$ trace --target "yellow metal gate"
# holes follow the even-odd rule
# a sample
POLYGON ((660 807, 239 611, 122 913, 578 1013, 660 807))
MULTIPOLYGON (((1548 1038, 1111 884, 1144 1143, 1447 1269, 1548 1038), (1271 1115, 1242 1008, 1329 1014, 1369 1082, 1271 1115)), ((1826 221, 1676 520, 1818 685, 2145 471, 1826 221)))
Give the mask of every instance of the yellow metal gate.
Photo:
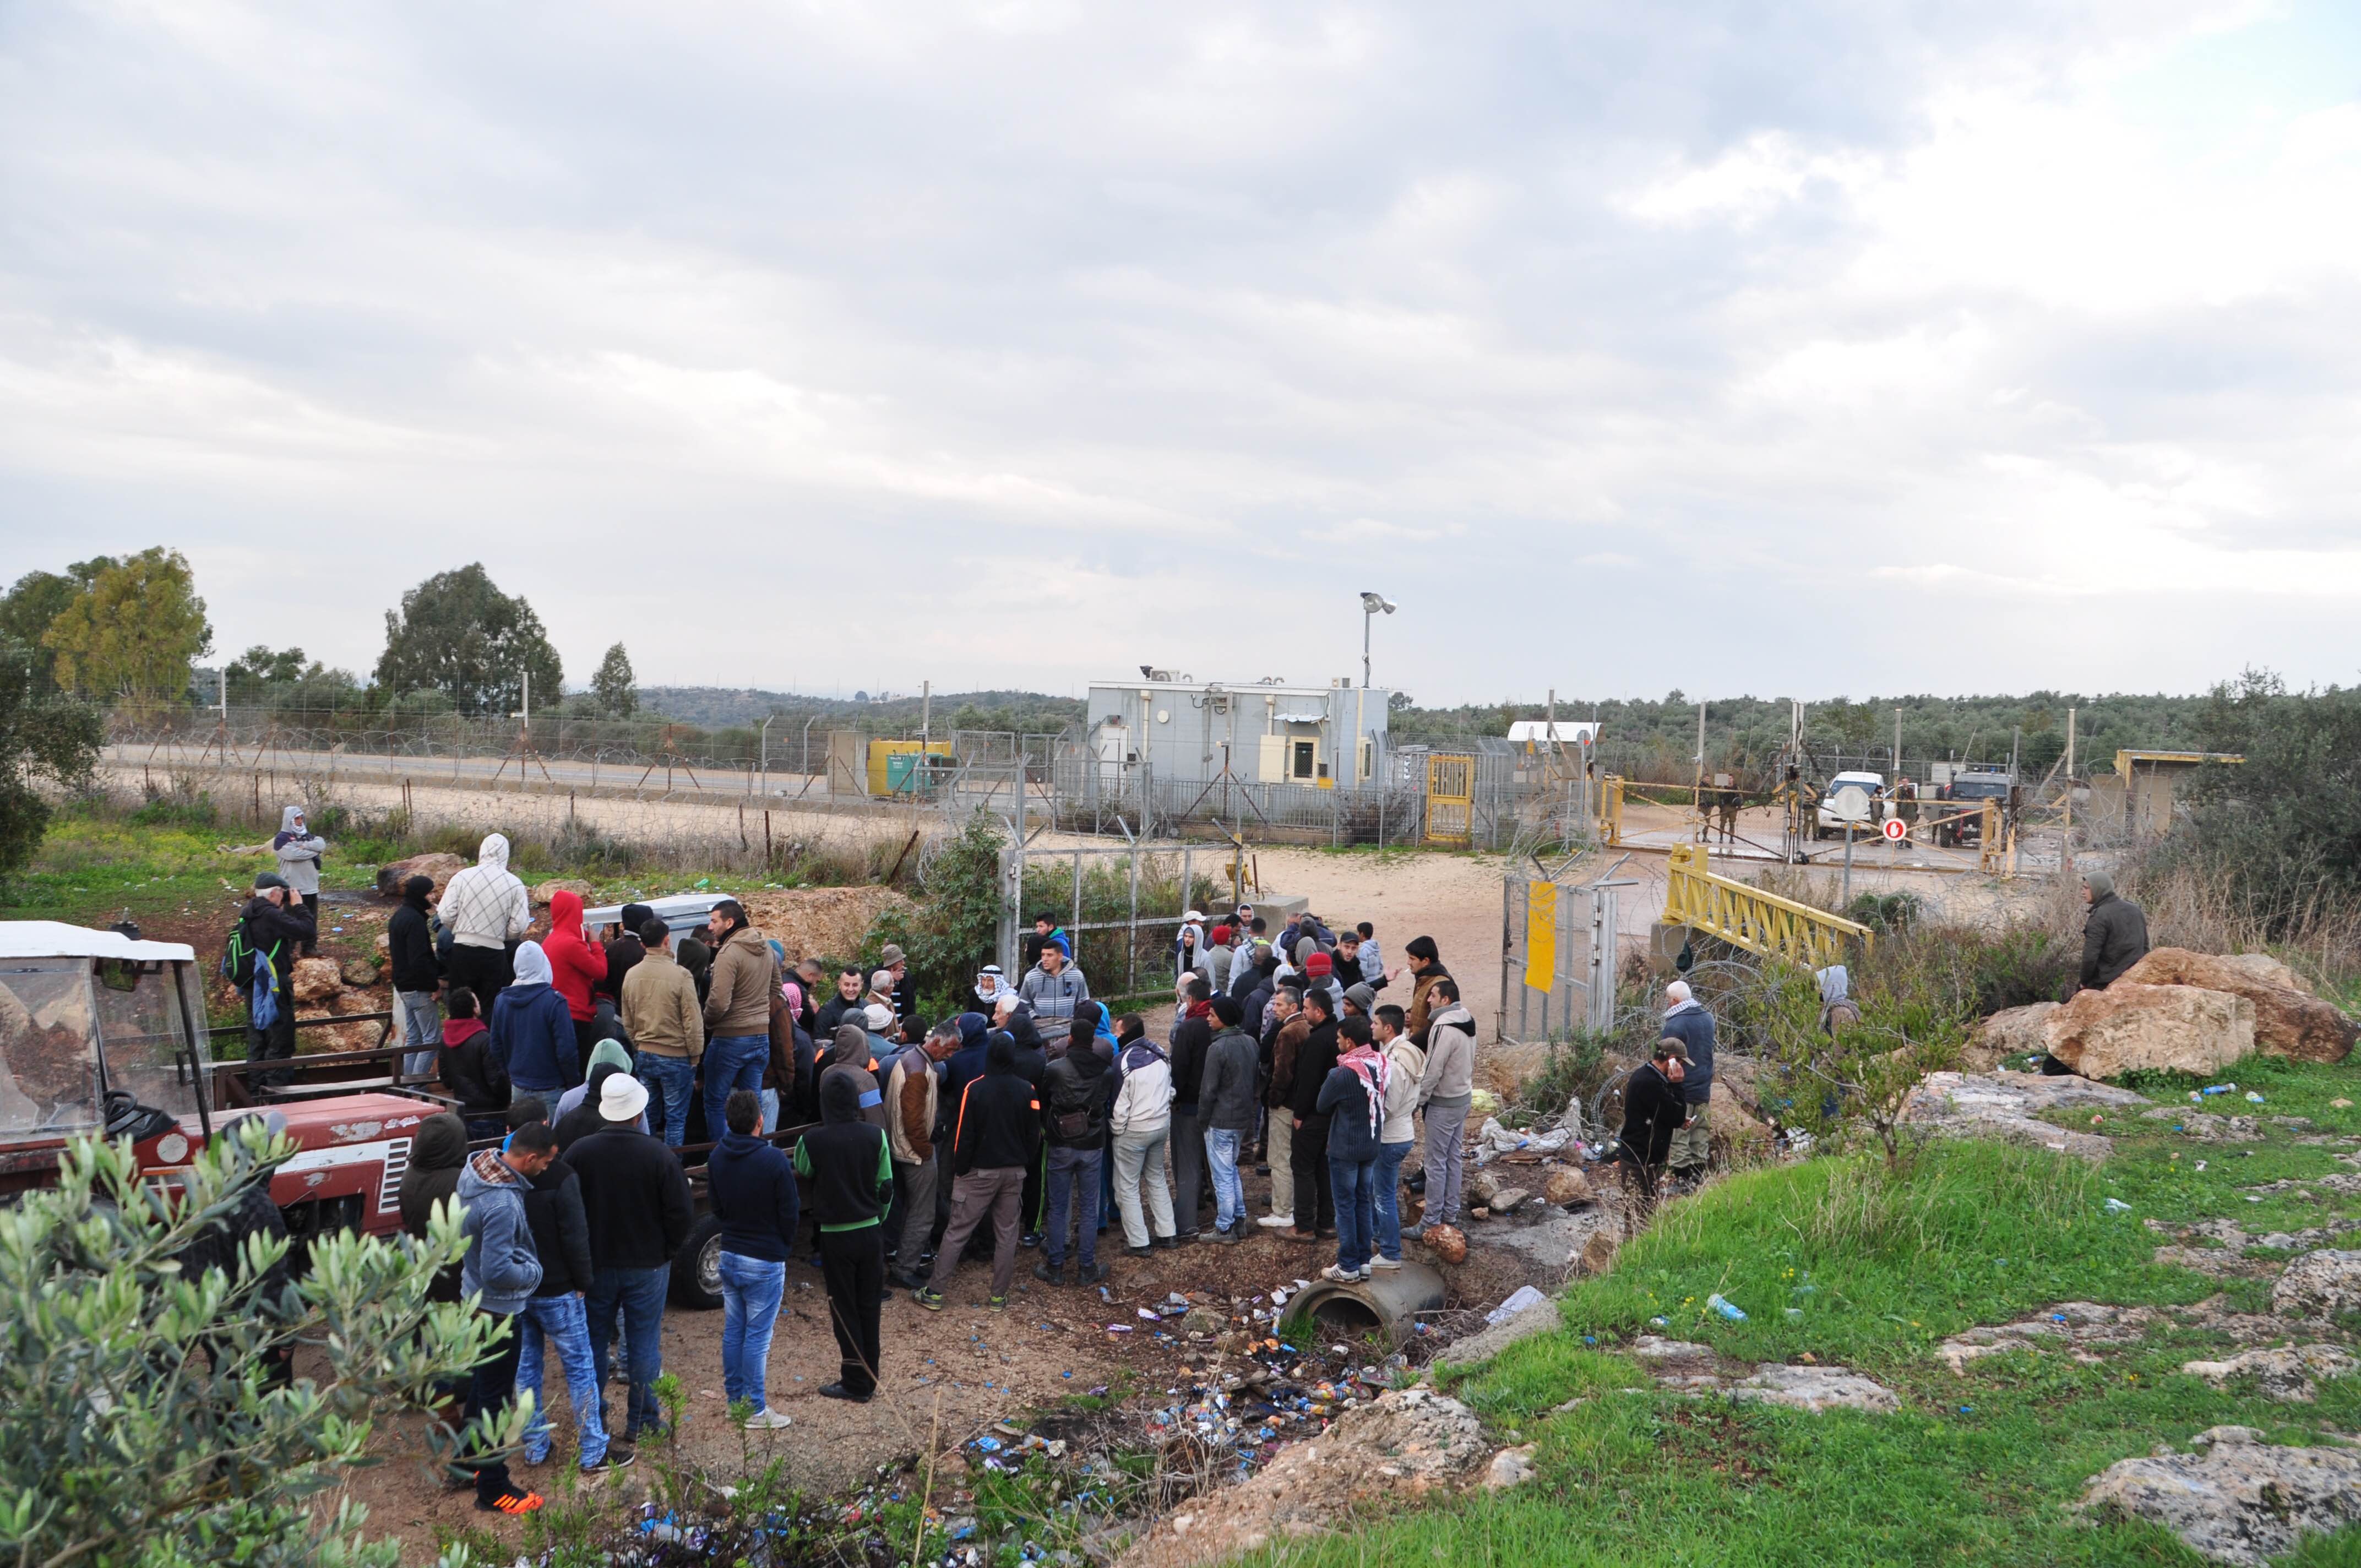
POLYGON ((1475 758, 1465 754, 1433 754, 1428 758, 1424 841, 1432 844, 1471 847, 1473 832, 1473 794, 1475 758))

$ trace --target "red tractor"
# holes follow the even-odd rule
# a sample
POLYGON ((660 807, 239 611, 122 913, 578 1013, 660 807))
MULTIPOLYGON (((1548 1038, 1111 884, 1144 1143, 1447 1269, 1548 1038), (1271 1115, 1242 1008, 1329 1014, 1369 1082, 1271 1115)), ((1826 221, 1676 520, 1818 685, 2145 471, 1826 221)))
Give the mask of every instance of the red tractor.
MULTIPOLYGON (((244 1116, 277 1113, 298 1148, 274 1173, 270 1191, 299 1249, 313 1237, 348 1228, 380 1234, 400 1231, 399 1193, 418 1126, 453 1102, 402 1072, 402 1051, 386 1014, 297 1021, 299 1026, 379 1023, 379 1045, 368 1050, 305 1055, 269 1066, 293 1081, 259 1095, 248 1088, 246 1061, 214 1062, 210 1055, 201 963, 191 947, 49 922, 0 922, 0 1195, 57 1183, 60 1154, 74 1135, 130 1135, 144 1170, 167 1178, 221 1128, 244 1116)), ((681 1149, 698 1217, 674 1262, 672 1294, 677 1304, 705 1310, 719 1308, 719 1221, 709 1214, 703 1161, 710 1144, 681 1149)), ((801 1127, 789 1127, 772 1140, 791 1151, 801 1127)))
MULTIPOLYGON (((68 1138, 134 1128, 142 1168, 162 1177, 188 1165, 195 1150, 234 1119, 262 1113, 260 1106, 225 1107, 225 1099, 243 1101, 242 1064, 214 1064, 210 1058, 200 963, 192 948, 54 922, 0 922, 0 1194, 54 1184, 68 1138)), ((274 1174, 270 1190, 297 1242, 336 1229, 400 1230, 399 1189, 417 1125, 444 1107, 430 1097, 399 1088, 390 1073, 383 1088, 272 1101, 299 1148, 274 1174)))

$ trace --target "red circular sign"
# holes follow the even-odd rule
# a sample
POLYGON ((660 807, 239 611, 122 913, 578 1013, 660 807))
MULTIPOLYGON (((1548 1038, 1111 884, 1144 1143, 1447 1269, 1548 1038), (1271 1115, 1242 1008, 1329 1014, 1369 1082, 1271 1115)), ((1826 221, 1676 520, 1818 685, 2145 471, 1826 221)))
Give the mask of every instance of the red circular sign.
POLYGON ((1888 839, 1898 841, 1905 838, 1907 834, 1907 825, 1898 817, 1887 818, 1883 827, 1882 831, 1888 839))

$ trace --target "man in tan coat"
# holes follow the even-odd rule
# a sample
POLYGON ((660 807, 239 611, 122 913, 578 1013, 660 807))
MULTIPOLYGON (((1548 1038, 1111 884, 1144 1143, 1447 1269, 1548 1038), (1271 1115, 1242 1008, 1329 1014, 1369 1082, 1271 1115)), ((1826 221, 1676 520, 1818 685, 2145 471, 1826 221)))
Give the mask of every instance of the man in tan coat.
POLYGON ((669 928, 660 917, 650 916, 638 931, 644 953, 625 975, 620 997, 620 1014, 638 1053, 633 1074, 649 1092, 649 1125, 669 1147, 679 1147, 685 1140, 686 1115, 697 1068, 704 1054, 705 1032, 693 977, 675 961, 669 928))
POLYGON ((734 899, 724 899, 713 908, 708 925, 713 954, 703 1018, 709 1042, 703 1069, 708 1124, 717 1141, 725 1126, 724 1109, 730 1091, 740 1088, 759 1091, 771 1054, 770 1003, 778 983, 778 961, 765 938, 748 924, 743 907, 734 899))

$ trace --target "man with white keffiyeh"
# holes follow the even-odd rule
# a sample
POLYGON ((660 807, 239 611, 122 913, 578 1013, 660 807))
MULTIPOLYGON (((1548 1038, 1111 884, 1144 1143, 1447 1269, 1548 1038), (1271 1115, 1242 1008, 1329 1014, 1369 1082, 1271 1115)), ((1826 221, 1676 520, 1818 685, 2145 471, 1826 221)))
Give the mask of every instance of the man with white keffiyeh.
POLYGON ((1323 1083, 1318 1095, 1317 1111, 1330 1118, 1327 1150, 1336 1217, 1338 1260, 1322 1277, 1335 1281, 1368 1279, 1375 1241, 1377 1167, 1383 1151, 1384 1101, 1393 1065, 1375 1049, 1368 1018, 1353 1014, 1336 1025, 1339 1040, 1346 1047, 1323 1083))

